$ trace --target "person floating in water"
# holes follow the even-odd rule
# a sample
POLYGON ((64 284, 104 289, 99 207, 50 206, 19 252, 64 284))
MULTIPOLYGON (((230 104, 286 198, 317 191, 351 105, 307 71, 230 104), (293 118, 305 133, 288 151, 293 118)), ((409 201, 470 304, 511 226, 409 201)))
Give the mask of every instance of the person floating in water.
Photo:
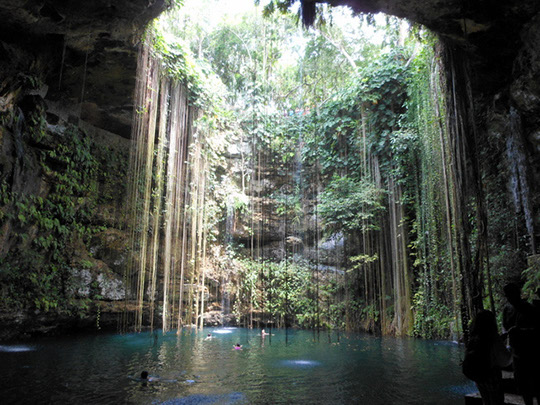
POLYGON ((149 376, 148 372, 146 371, 142 371, 141 373, 140 380, 144 382, 156 382, 160 380, 160 378, 155 376, 149 376))
POLYGON ((148 371, 142 371, 139 378, 129 377, 132 379, 136 381, 142 382, 144 386, 147 382, 153 383, 157 382, 164 383, 176 383, 179 381, 176 379, 165 379, 158 376, 153 376, 149 375, 148 371))
POLYGON ((237 350, 243 350, 242 345, 241 345, 238 343, 232 347, 234 348, 232 349, 237 350))
POLYGON ((209 340, 213 339, 213 337, 209 332, 208 334, 205 339, 205 340, 209 340))

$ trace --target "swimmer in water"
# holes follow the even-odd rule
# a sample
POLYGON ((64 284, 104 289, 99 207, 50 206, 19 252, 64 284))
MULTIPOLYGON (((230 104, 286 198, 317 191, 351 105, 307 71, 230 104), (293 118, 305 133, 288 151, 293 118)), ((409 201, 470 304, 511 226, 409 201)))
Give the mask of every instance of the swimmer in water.
POLYGON ((236 350, 243 350, 242 348, 242 344, 241 346, 238 342, 234 347, 233 345, 233 349, 236 350))
POLYGON ((141 374, 141 378, 140 376, 141 381, 146 382, 154 382, 159 381, 159 377, 149 376, 148 372, 146 371, 142 371, 141 374))
POLYGON ((261 336, 264 340, 265 336, 271 335, 272 336, 274 336, 274 334, 267 333, 265 330, 266 329, 262 329, 261 334, 261 336))
POLYGON ((213 338, 211 334, 209 332, 205 339, 206 340, 211 340, 213 338))

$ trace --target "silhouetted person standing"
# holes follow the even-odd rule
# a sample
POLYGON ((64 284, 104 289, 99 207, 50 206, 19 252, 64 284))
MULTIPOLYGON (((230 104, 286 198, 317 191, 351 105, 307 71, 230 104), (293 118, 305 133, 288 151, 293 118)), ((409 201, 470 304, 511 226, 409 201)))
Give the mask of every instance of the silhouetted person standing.
POLYGON ((484 405, 504 405, 504 394, 502 386, 502 374, 501 369, 508 366, 511 362, 511 354, 506 348, 503 337, 499 335, 495 316, 491 311, 483 310, 478 312, 471 326, 470 334, 464 361, 463 364, 463 371, 466 376, 475 382, 482 397, 484 405))
POLYGON ((504 294, 508 301, 508 305, 504 308, 503 317, 503 328, 508 331, 510 344, 513 355, 513 361, 514 375, 517 385, 526 405, 533 405, 533 398, 536 398, 540 405, 540 310, 522 299, 520 288, 517 284, 512 283, 504 286, 504 294))

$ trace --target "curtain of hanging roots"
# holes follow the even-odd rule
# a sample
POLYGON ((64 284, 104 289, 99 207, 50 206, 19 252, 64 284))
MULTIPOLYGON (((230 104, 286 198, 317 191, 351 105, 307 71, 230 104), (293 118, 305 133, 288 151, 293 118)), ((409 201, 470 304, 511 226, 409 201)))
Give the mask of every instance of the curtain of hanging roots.
MULTIPOLYGON (((131 252, 124 279, 127 290, 125 310, 122 319, 123 331, 132 326, 137 331, 143 330, 143 326, 156 327, 155 321, 160 319, 156 309, 161 308, 161 322, 164 331, 183 325, 183 305, 188 300, 188 319, 192 316, 193 293, 204 290, 204 286, 194 286, 201 269, 205 246, 202 229, 205 200, 206 171, 201 158, 204 142, 199 137, 193 146, 195 151, 190 153, 190 146, 193 142, 193 122, 200 114, 198 108, 188 105, 188 93, 183 85, 167 75, 160 60, 153 56, 149 46, 144 45, 139 54, 135 99, 136 109, 133 120, 129 191, 131 252), (186 267, 190 272, 189 297, 184 296, 184 279, 186 267)), ((200 317, 202 318, 204 307, 201 294, 200 317)))

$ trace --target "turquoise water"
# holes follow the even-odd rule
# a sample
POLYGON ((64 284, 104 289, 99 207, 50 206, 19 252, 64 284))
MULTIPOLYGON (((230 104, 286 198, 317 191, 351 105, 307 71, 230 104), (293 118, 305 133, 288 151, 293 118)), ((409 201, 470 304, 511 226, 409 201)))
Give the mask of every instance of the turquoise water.
POLYGON ((179 336, 174 333, 112 334, 66 338, 50 338, 0 346, 0 402, 23 404, 315 404, 358 404, 373 405, 408 404, 451 405, 463 403, 463 395, 475 389, 461 374, 459 364, 463 347, 450 342, 376 337, 359 334, 320 334, 319 338, 311 331, 293 331, 275 330, 263 340, 257 331, 238 328, 208 328, 198 332, 186 328, 179 336), (137 378, 142 370, 146 370, 159 381, 143 383, 137 378), (244 350, 233 350, 235 343, 240 343, 244 350), (213 339, 205 340, 207 333, 212 333, 213 339))

